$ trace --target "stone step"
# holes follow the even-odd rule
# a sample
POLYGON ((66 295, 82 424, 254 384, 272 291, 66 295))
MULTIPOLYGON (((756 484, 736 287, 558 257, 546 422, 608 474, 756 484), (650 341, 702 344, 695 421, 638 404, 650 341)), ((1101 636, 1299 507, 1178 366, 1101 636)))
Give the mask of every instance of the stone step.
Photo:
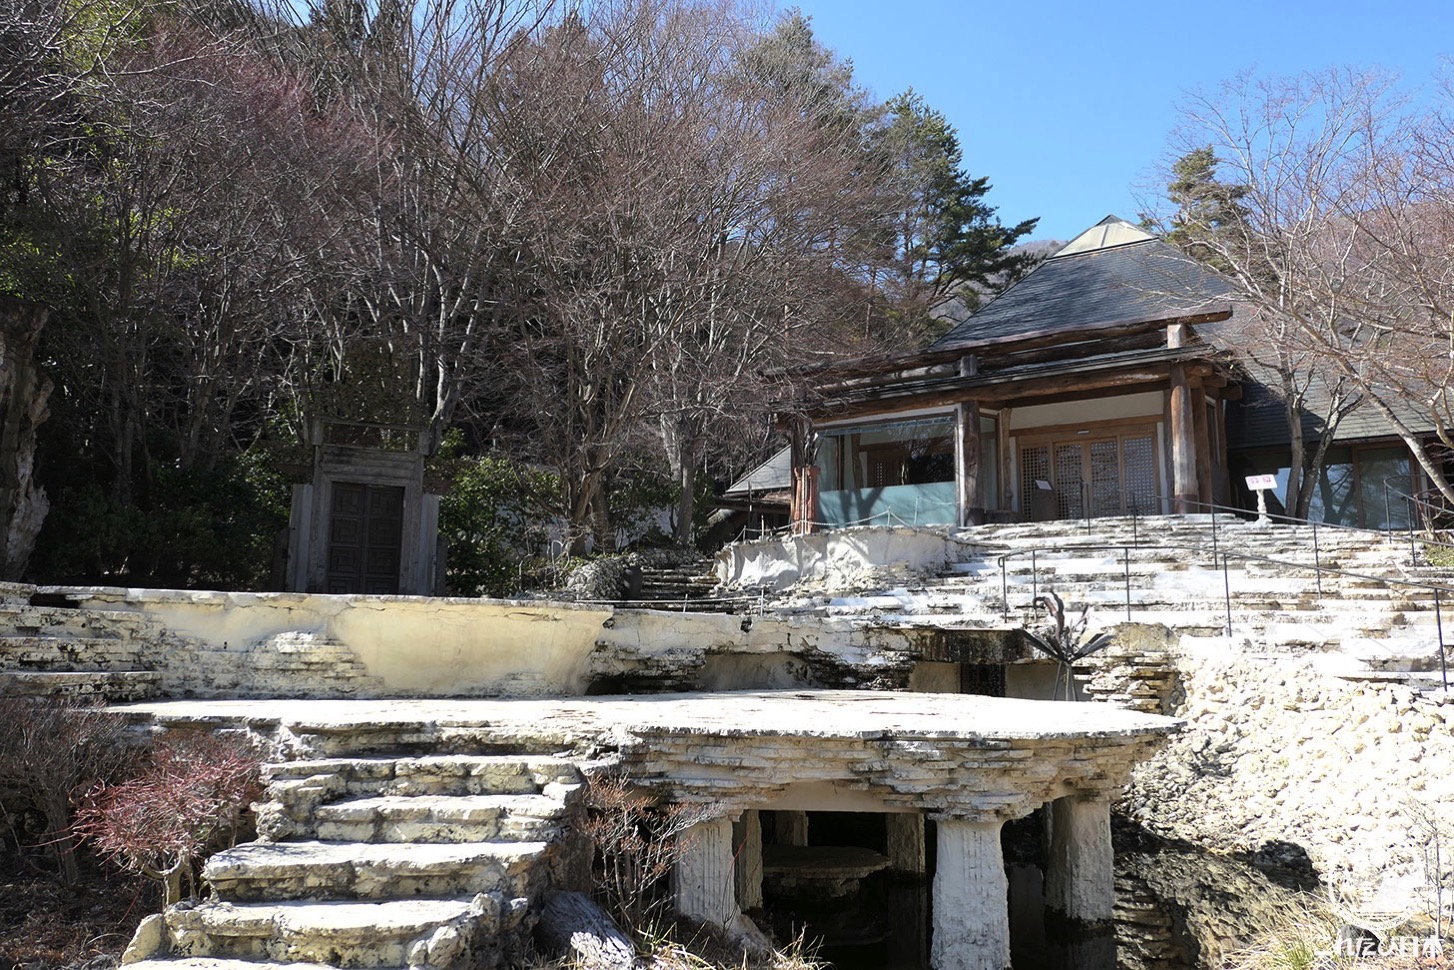
POLYGON ((28 671, 0 670, 0 695, 42 697, 59 695, 83 699, 111 702, 128 702, 148 700, 158 695, 162 675, 151 671, 28 671))
POLYGON ((336 970, 325 964, 290 962, 279 962, 204 956, 171 958, 159 957, 141 960, 126 965, 129 970, 336 970))
POLYGON ((19 669, 41 669, 102 671, 137 669, 143 651, 140 645, 127 639, 92 637, 17 634, 0 634, 0 670, 19 669))
POLYGON ((562 798, 543 795, 405 796, 381 796, 320 805, 312 814, 312 833, 319 839, 328 841, 446 843, 501 841, 551 841, 561 833, 567 806, 562 798))
MULTIPOLYGON (((449 967, 469 965, 469 946, 499 929, 499 901, 468 897, 440 899, 407 899, 376 902, 296 901, 256 904, 204 902, 189 908, 174 908, 166 913, 173 954, 180 957, 214 957, 256 961, 278 961, 292 965, 313 963, 336 967, 380 968, 410 966, 449 967), (453 939, 440 939, 446 926, 454 929, 453 939)), ((176 961, 158 961, 162 967, 177 967, 176 961)), ((226 970, 242 970, 243 964, 232 964, 226 970)))
POLYGON ((45 606, 13 605, 0 607, 0 630, 18 634, 100 636, 122 637, 149 633, 156 630, 155 622, 142 613, 118 610, 99 610, 45 606))
POLYGON ((273 763, 263 767, 263 780, 272 784, 274 797, 287 803, 290 790, 315 803, 360 795, 506 795, 539 794, 550 784, 578 784, 582 778, 574 760, 534 755, 431 755, 412 757, 334 758, 273 763))
POLYGON ((274 843, 252 842, 219 852, 207 860, 203 875, 222 899, 242 901, 318 898, 345 899, 382 899, 419 896, 439 898, 499 890, 511 897, 530 895, 539 874, 535 870, 549 848, 545 842, 487 842, 428 844, 303 841, 274 843))

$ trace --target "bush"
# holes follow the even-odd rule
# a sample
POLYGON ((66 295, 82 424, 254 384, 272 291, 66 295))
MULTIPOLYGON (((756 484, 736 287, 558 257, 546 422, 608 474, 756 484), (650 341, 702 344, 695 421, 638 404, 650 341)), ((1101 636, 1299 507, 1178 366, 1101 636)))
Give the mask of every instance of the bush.
POLYGON ((676 804, 662 806, 621 776, 607 774, 590 779, 587 795, 587 813, 583 828, 596 847, 596 895, 607 912, 629 932, 640 937, 669 912, 671 897, 665 886, 674 864, 688 845, 682 837, 688 828, 709 816, 704 807, 676 804))
POLYGON ((50 849, 62 880, 73 885, 79 876, 71 824, 71 809, 76 799, 89 787, 119 778, 134 756, 124 741, 125 721, 101 708, 63 697, 37 698, 0 696, 0 816, 16 819, 33 818, 39 820, 37 843, 50 849))
POLYGON ((184 732, 166 735, 154 748, 144 769, 128 781, 96 790, 77 814, 76 831, 102 855, 129 870, 163 881, 165 906, 182 901, 184 881, 190 897, 195 895, 198 864, 207 854, 235 843, 250 804, 262 794, 259 756, 246 742, 207 733, 184 732))
POLYGON ((448 544, 448 588, 453 595, 507 597, 527 588, 548 586, 550 524, 557 520, 556 506, 560 492, 559 481, 555 475, 500 456, 491 455, 479 458, 454 460, 451 470, 454 484, 441 498, 440 531, 448 544))
POLYGON ((130 583, 182 588, 265 589, 272 569, 274 535, 287 525, 289 494, 287 482, 260 453, 240 455, 210 471, 161 467, 154 470, 149 496, 135 503, 120 503, 97 482, 74 485, 61 490, 48 517, 33 562, 33 575, 48 581, 88 584, 130 583))

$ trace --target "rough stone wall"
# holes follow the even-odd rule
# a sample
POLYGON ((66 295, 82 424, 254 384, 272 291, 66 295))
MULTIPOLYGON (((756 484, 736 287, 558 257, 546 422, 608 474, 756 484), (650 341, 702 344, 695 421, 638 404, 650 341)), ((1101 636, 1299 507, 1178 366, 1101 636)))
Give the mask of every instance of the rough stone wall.
POLYGON ((1454 906, 1454 746, 1454 695, 1420 693, 1399 685, 1351 682, 1322 673, 1315 655, 1259 655, 1228 639, 1165 635, 1159 649, 1154 629, 1141 629, 1122 646, 1095 657, 1087 666, 1089 693, 1146 711, 1166 697, 1165 711, 1186 720, 1186 728, 1153 758, 1138 767, 1120 808, 1154 832, 1227 852, 1272 854, 1294 863, 1303 851, 1325 881, 1353 905, 1370 911, 1429 910, 1438 873, 1431 860, 1431 826, 1441 826, 1445 909, 1454 906))

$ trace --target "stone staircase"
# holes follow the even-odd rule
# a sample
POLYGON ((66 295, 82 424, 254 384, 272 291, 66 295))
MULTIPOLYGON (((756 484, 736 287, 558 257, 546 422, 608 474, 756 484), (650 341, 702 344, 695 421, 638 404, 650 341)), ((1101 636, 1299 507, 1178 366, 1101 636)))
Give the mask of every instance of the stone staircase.
POLYGON ((529 929, 533 902, 547 888, 569 882, 572 822, 582 785, 581 759, 535 752, 528 741, 489 754, 381 752, 378 735, 362 732, 352 739, 333 736, 327 755, 266 765, 267 800, 258 806, 258 840, 214 855, 203 869, 214 899, 176 907, 144 924, 127 958, 137 970, 308 970, 312 967, 457 969, 495 967, 529 929))
MULTIPOLYGON (((1163 624, 1187 635, 1216 636, 1226 634, 1230 596, 1232 636, 1247 639, 1255 651, 1339 653, 1353 660, 1339 675, 1354 679, 1397 680, 1425 687, 1440 681, 1439 624, 1434 604, 1454 609, 1454 594, 1382 581, 1434 584, 1454 591, 1454 570, 1420 561, 1411 564, 1409 546, 1404 536, 1323 528, 1306 526, 1261 525, 1225 515, 1209 515, 1146 518, 1108 518, 1085 521, 982 526, 958 533, 973 553, 923 582, 863 596, 818 597, 778 605, 830 615, 875 614, 879 623, 975 628, 1042 623, 1032 604, 1038 595, 1053 590, 1076 612, 1089 605, 1092 628, 1128 621, 1163 624)), ((1454 659, 1453 626, 1445 636, 1454 659)))
POLYGON ((79 608, 62 597, 36 593, 29 586, 0 589, 0 695, 40 697, 58 695, 117 702, 145 700, 157 695, 162 676, 146 667, 144 656, 146 643, 160 634, 156 623, 137 613, 79 608))

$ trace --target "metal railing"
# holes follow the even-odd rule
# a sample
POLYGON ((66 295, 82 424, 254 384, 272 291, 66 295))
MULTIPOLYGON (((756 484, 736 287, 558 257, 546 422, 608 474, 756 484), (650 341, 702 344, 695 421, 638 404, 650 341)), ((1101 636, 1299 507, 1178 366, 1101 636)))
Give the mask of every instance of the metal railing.
MULTIPOLYGON (((1220 568, 1223 580, 1223 601, 1226 622, 1225 628, 1228 638, 1234 634, 1233 600, 1230 579, 1230 561, 1255 562, 1299 570, 1313 570, 1320 601, 1324 594, 1322 579, 1324 574, 1379 584, 1383 587, 1430 591, 1434 594, 1434 610, 1442 687, 1449 691, 1448 650, 1442 626, 1442 601, 1447 596, 1454 596, 1454 586, 1360 573, 1322 565, 1315 545, 1315 561, 1313 565, 1251 553, 1218 549, 1213 545, 1213 568, 1220 568)), ((1065 552, 1120 552, 1122 560, 1124 600, 1127 620, 1132 621, 1134 617, 1130 564, 1132 551, 1158 550, 1199 555, 1203 549, 1194 545, 1157 543, 1144 545, 1137 542, 1076 545, 1064 548, 1065 552)), ((995 560, 1000 569, 1002 590, 1002 618, 1008 622, 1011 611, 1008 582, 1008 565, 1011 560, 1029 558, 1031 566, 1031 610, 1038 606, 1040 583, 1040 551, 1032 550, 999 554, 995 560)), ((1154 587, 1143 585, 1139 589, 1146 590, 1154 587)))

